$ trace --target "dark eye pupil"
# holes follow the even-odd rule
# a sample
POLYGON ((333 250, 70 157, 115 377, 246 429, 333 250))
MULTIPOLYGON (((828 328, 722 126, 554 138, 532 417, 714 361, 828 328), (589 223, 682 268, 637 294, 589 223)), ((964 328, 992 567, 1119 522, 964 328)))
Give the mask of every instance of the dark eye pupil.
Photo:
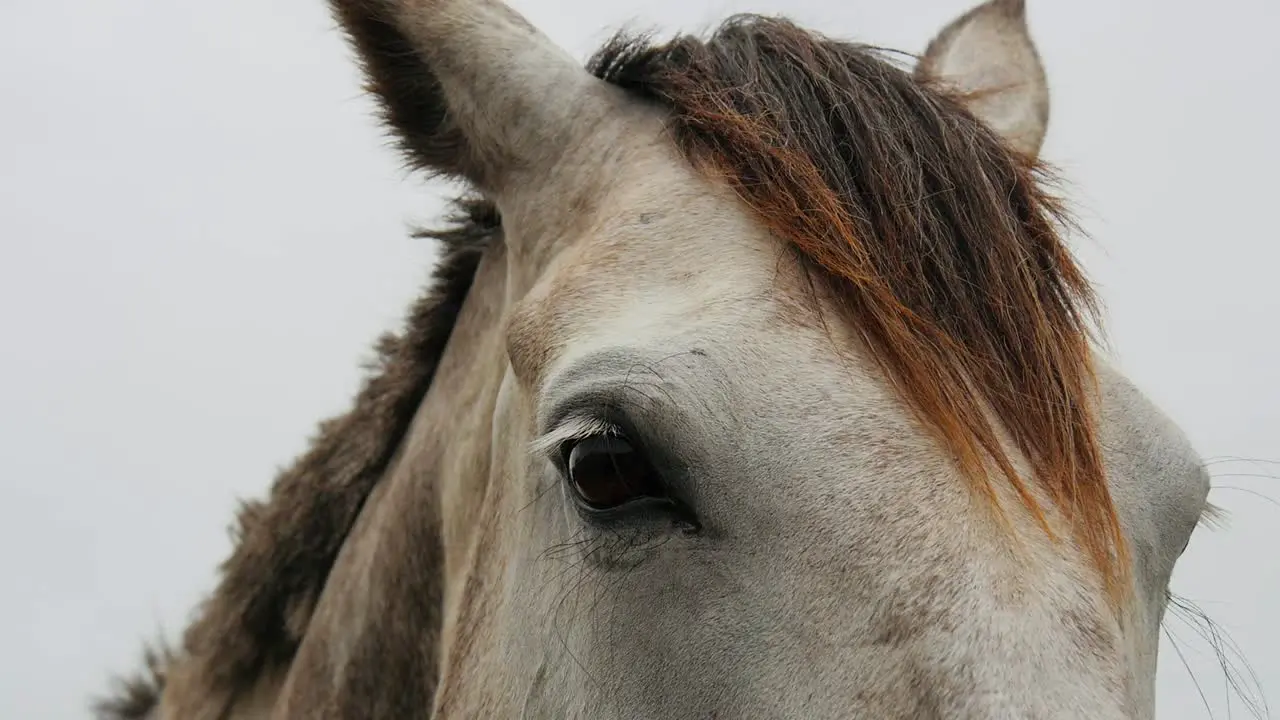
POLYGON ((604 435, 583 439, 572 448, 567 463, 570 482, 577 493, 588 505, 601 509, 613 508, 640 497, 660 497, 662 493, 653 471, 642 455, 621 437, 604 435))

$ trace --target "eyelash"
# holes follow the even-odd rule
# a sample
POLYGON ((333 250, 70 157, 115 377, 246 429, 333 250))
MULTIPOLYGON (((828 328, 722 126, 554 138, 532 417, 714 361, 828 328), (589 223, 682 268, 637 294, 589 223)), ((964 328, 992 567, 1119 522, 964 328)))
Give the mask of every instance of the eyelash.
POLYGON ((581 513, 592 523, 607 525, 645 514, 659 512, 671 518, 678 528, 686 532, 698 532, 702 527, 692 509, 672 495, 668 481, 654 464, 652 456, 621 426, 597 416, 583 416, 562 421, 557 429, 534 441, 535 448, 550 456, 581 513), (590 448, 578 460, 578 465, 583 465, 583 477, 575 478, 574 451, 584 447, 590 448), (612 461, 614 477, 601 477, 599 473, 608 471, 608 466, 600 467, 605 460, 612 461))

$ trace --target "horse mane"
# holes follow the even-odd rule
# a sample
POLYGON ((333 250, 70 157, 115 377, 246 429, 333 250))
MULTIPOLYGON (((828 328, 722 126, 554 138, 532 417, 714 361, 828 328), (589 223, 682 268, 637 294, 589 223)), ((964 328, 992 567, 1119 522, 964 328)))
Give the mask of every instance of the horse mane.
MULTIPOLYGON (((501 234, 500 219, 494 204, 471 196, 454 201, 449 224, 444 229, 419 231, 416 236, 438 240, 442 255, 425 293, 411 307, 401 333, 385 335, 377 340, 375 360, 367 366, 368 375, 348 412, 321 423, 306 452, 276 477, 267 500, 242 502, 234 529, 234 551, 221 567, 221 580, 185 633, 179 658, 196 663, 201 685, 212 690, 233 690, 251 685, 265 666, 288 661, 296 650, 335 559, 362 506, 392 460, 428 388, 474 278, 481 255, 501 234)), ((145 650, 145 669, 131 678, 118 679, 113 694, 94 704, 99 720, 144 720, 163 692, 167 665, 175 654, 161 646, 145 650)))
POLYGON ((168 646, 162 641, 156 645, 143 647, 143 668, 129 676, 116 678, 113 694, 96 700, 93 708, 95 717, 101 720, 150 720, 154 709, 157 705, 166 683, 168 666, 174 657, 168 646))
POLYGON ((783 19, 744 14, 729 18, 706 41, 687 35, 658 46, 641 37, 615 36, 589 63, 599 76, 670 108, 673 138, 694 165, 729 184, 765 225, 794 250, 812 281, 837 300, 842 319, 862 334, 880 367, 924 425, 933 429, 973 486, 1006 521, 991 480, 992 469, 1003 475, 1044 530, 1053 536, 1043 510, 1003 448, 988 409, 1028 460, 1032 473, 1067 520, 1116 602, 1127 591, 1127 551, 1108 489, 1089 392, 1094 386, 1090 331, 1099 316, 1096 295, 1058 233, 1072 222, 1062 204, 1045 190, 1052 175, 1042 163, 1018 154, 963 106, 963 99, 918 71, 914 77, 879 49, 825 38, 783 19))
MULTIPOLYGON (((1045 188, 1052 175, 1040 163, 1020 156, 928 77, 914 77, 878 49, 828 39, 781 19, 743 15, 730 18, 705 40, 685 35, 661 45, 620 34, 605 44, 587 64, 595 76, 668 108, 672 137, 693 164, 729 184, 774 234, 791 248, 816 285, 838 300, 841 320, 862 333, 877 362, 925 427, 932 429, 974 487, 999 511, 992 474, 1004 475, 1046 532, 1050 527, 1037 501, 1000 443, 996 423, 1003 426, 1117 599, 1127 583, 1127 553, 1107 487, 1089 394, 1093 384, 1089 327, 1097 316, 1097 299, 1058 233, 1071 219, 1045 188)), ((403 335, 380 341, 378 364, 348 413, 323 424, 309 451, 277 478, 266 502, 247 502, 240 513, 236 548, 221 569, 222 580, 185 636, 182 651, 208 688, 232 691, 250 685, 263 667, 291 659, 347 533, 399 444, 432 379, 483 250, 501 230, 493 205, 471 200, 451 230, 425 234, 443 241, 445 253, 432 290, 413 306, 403 335)), ((118 712, 102 718, 132 720, 143 716, 118 712)))

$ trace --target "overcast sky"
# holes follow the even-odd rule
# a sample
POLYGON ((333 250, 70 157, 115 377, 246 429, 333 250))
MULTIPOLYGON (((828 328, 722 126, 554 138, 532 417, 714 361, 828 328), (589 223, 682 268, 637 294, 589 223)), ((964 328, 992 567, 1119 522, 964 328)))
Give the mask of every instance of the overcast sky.
MULTIPOLYGON (((77 718, 111 671, 131 668, 143 636, 176 636, 230 548, 226 531, 238 496, 262 494, 276 469, 300 450, 318 419, 344 409, 374 336, 396 325, 436 257, 429 243, 408 238, 407 225, 437 217, 440 191, 403 174, 360 93, 358 76, 320 0, 46 0, 6 3, 0 37, 0 545, 5 584, 0 600, 0 705, 6 718, 77 718)), ((1215 472, 1213 500, 1231 511, 1227 529, 1197 532, 1175 575, 1174 586, 1230 633, 1280 714, 1280 373, 1277 204, 1280 3, 1275 0, 1029 0, 1032 28, 1048 66, 1054 109, 1045 156, 1064 169, 1089 239, 1080 250, 1107 303, 1114 351, 1121 366, 1183 426, 1215 472)), ((670 30, 701 28, 733 11, 783 12, 826 33, 918 52, 946 21, 968 8, 967 0, 518 0, 516 7, 581 58, 624 22, 670 30)), ((1217 717, 1243 717, 1207 644, 1177 618, 1167 621, 1194 673, 1165 641, 1159 676, 1159 718, 1206 718, 1193 674, 1217 717)))

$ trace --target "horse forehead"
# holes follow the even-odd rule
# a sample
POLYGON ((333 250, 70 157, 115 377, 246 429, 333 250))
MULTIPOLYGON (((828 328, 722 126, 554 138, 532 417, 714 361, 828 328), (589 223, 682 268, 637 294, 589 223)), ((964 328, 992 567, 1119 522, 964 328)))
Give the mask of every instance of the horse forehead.
POLYGON ((733 329, 722 321, 728 315, 768 320, 768 307, 788 293, 777 272, 783 245, 766 230, 727 186, 701 174, 682 158, 668 140, 659 136, 657 142, 638 142, 615 158, 609 187, 603 189, 587 220, 572 223, 573 231, 556 239, 560 247, 524 297, 513 308, 508 323, 508 349, 517 368, 541 376, 544 364, 601 346, 629 346, 652 343, 714 324, 722 334, 733 329))

